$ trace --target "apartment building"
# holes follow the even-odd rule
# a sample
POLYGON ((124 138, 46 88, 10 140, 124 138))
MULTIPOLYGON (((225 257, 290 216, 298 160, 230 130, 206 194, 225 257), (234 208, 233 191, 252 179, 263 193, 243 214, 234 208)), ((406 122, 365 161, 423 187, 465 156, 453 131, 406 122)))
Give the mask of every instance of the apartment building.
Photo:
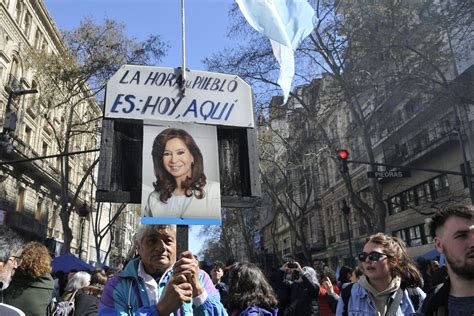
MULTIPOLYGON (((325 259, 332 267, 353 261, 351 257, 361 251, 367 236, 375 232, 370 217, 365 215, 352 202, 352 192, 369 207, 374 207, 375 199, 372 180, 380 185, 385 211, 385 233, 400 237, 407 243, 409 254, 414 257, 422 255, 434 248, 427 230, 430 214, 449 203, 473 203, 469 179, 459 174, 471 171, 470 162, 473 156, 473 117, 471 108, 473 104, 473 33, 464 33, 462 38, 455 38, 461 33, 437 29, 433 36, 442 39, 445 46, 435 47, 444 50, 430 65, 421 63, 408 67, 413 60, 409 54, 395 62, 401 61, 407 72, 396 73, 387 54, 370 52, 344 56, 349 60, 346 71, 351 71, 360 66, 367 66, 370 71, 361 71, 366 77, 356 73, 353 80, 367 80, 367 76, 380 79, 380 83, 375 79, 360 90, 355 89, 354 97, 360 106, 356 110, 368 125, 362 127, 355 117, 333 76, 323 74, 316 89, 318 96, 313 104, 317 109, 313 122, 321 125, 325 132, 318 134, 311 151, 312 155, 313 177, 317 179, 314 199, 317 203, 312 214, 318 220, 300 220, 297 225, 313 222, 324 247, 311 249, 311 257, 325 259), (341 173, 334 148, 348 149, 350 155, 349 159, 367 163, 369 159, 366 146, 369 142, 375 163, 390 165, 386 167, 379 166, 377 170, 399 170, 405 166, 413 167, 408 178, 368 178, 369 165, 362 163, 349 163, 349 181, 351 190, 341 173), (445 79, 444 84, 429 85, 425 80, 434 65, 439 65, 437 73, 429 79, 434 82, 440 78, 445 79), (406 80, 380 75, 377 71, 392 71, 406 80), (416 72, 426 71, 421 79, 416 72), (368 131, 365 140, 363 130, 367 126, 368 131)), ((291 116, 286 112, 274 125, 275 129, 279 128, 287 141, 292 140, 291 116)), ((285 229, 289 220, 282 221, 275 217, 276 226, 276 238, 286 239, 285 229)), ((353 14, 351 5, 358 2, 340 1, 339 12, 353 14)), ((353 24, 361 23, 368 9, 362 6, 358 19, 353 24)), ((299 107, 297 98, 289 99, 287 109, 299 107)), ((279 255, 288 251, 284 242, 280 242, 279 255)), ((307 146, 311 146, 308 140, 300 137, 300 141, 307 146)), ((273 102, 270 106, 269 120, 275 119, 272 115, 273 102)), ((302 131, 307 128, 301 119, 299 127, 302 131)), ((290 253, 297 253, 297 247, 290 247, 290 253)), ((295 188, 295 184, 288 181, 283 185, 291 185, 295 188)), ((373 6, 378 6, 377 2, 369 2, 373 6)), ((419 18, 426 18, 421 11, 419 18)), ((369 40, 363 36, 357 40, 369 40)), ((301 180, 301 174, 293 179, 301 180)))
MULTIPOLYGON (((3 142, 0 170, 0 205, 3 220, 1 224, 8 225, 18 232, 27 240, 35 240, 44 241, 57 256, 60 252, 64 234, 59 215, 61 207, 61 193, 60 174, 66 167, 69 175, 69 185, 68 200, 73 197, 88 167, 96 157, 96 153, 69 156, 67 166, 61 166, 61 156, 45 159, 40 157, 58 154, 65 151, 60 149, 56 138, 66 127, 65 112, 59 107, 50 110, 47 120, 44 114, 48 110, 37 101, 42 92, 41 82, 36 81, 33 69, 27 59, 29 50, 36 50, 48 53, 61 54, 65 49, 59 32, 43 1, 31 0, 1 0, 0 5, 0 121, 5 136, 8 128, 14 127, 10 132, 12 148, 5 148, 7 143, 3 142), (11 160, 42 158, 21 163, 10 163, 11 160), (17 118, 16 124, 11 125, 10 112, 17 118)), ((94 210, 94 192, 91 178, 87 178, 79 193, 75 211, 71 213, 69 224, 72 230, 71 252, 88 261, 90 255, 89 246, 92 241, 90 237, 91 229, 89 213, 94 210)), ((93 134, 83 134, 71 138, 69 152, 97 148, 99 143, 98 136, 93 134)), ((94 100, 90 99, 77 106, 73 114, 76 121, 100 115, 101 110, 94 100)))

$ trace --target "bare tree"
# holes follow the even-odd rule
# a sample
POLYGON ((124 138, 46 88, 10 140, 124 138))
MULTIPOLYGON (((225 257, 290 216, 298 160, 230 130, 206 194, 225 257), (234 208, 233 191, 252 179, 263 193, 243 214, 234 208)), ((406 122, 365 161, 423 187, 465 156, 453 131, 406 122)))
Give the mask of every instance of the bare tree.
POLYGON ((69 153, 82 149, 96 149, 99 143, 100 127, 102 112, 97 102, 102 96, 107 81, 123 64, 130 63, 147 64, 159 61, 166 52, 167 47, 158 36, 151 36, 143 42, 138 42, 125 36, 124 25, 107 18, 101 25, 86 17, 76 30, 63 32, 62 37, 64 45, 60 50, 51 52, 31 50, 28 59, 35 74, 35 80, 40 91, 36 111, 44 117, 61 157, 59 161, 60 202, 61 206, 60 216, 64 234, 64 252, 69 251, 73 236, 69 223, 71 213, 79 203, 79 198, 85 199, 84 186, 88 178, 98 161, 97 156, 91 155, 84 158, 71 158, 69 153))
MULTIPOLYGON (((307 83, 318 74, 334 86, 330 100, 320 97, 319 102, 325 104, 315 111, 314 105, 295 93, 290 96, 297 101, 304 115, 318 131, 321 142, 320 146, 328 149, 328 158, 333 159, 335 150, 342 145, 347 145, 351 142, 359 142, 364 150, 361 157, 368 162, 368 171, 375 171, 376 158, 373 149, 372 136, 391 118, 393 105, 419 98, 424 102, 428 102, 443 90, 458 100, 466 91, 453 88, 452 62, 456 50, 451 45, 455 38, 456 43, 468 42, 472 37, 472 5, 469 10, 469 1, 457 1, 448 5, 441 5, 433 0, 415 1, 392 0, 370 1, 329 1, 321 0, 314 3, 318 21, 313 32, 296 53, 297 63, 296 84, 307 83), (323 121, 329 111, 342 104, 350 111, 356 127, 349 135, 341 135, 337 138, 329 137, 327 127, 323 121)), ((231 35, 240 36, 245 41, 251 41, 250 45, 231 51, 226 51, 205 61, 211 70, 237 74, 253 85, 259 99, 258 103, 262 109, 269 104, 271 95, 275 93, 276 67, 268 41, 254 32, 249 32, 241 22, 242 18, 234 8, 233 17, 236 25, 231 35)), ((368 179, 373 205, 369 205, 353 187, 349 173, 342 173, 343 178, 353 206, 366 220, 371 230, 384 231, 387 211, 382 187, 377 179, 368 179)), ((291 103, 283 106, 290 110, 291 103)))

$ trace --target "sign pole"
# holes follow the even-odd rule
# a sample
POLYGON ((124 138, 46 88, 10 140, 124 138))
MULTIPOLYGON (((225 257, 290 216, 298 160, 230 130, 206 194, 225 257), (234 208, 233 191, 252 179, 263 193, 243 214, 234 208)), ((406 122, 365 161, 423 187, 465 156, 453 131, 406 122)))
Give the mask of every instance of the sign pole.
MULTIPOLYGON (((185 9, 184 0, 181 0, 181 5, 182 39, 182 64, 181 73, 182 77, 181 84, 181 94, 183 98, 185 96, 186 80, 186 61, 185 54, 186 56, 185 37, 185 9)), ((189 225, 177 225, 177 256, 184 251, 188 250, 189 246, 189 225)))
POLYGON ((185 251, 189 248, 188 242, 189 236, 189 226, 187 225, 177 225, 177 247, 176 251, 177 259, 178 259, 180 254, 185 251))

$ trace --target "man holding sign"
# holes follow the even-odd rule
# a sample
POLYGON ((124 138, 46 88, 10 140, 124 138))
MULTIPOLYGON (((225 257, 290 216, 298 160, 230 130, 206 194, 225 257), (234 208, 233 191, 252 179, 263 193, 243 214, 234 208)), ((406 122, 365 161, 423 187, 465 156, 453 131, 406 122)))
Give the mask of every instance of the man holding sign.
POLYGON ((118 274, 107 283, 100 301, 99 310, 99 315, 133 315, 137 314, 144 315, 228 315, 220 301, 219 293, 214 286, 208 274, 199 268, 198 262, 188 250, 181 254, 179 260, 176 261, 176 225, 139 225, 135 239, 138 243, 140 257, 130 261, 122 272, 118 274))

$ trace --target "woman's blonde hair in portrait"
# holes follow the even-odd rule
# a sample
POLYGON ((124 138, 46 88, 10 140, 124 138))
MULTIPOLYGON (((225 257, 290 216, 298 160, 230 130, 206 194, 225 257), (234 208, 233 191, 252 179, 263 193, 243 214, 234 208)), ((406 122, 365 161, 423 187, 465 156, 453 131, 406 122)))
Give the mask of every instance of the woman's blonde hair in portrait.
POLYGON ((177 185, 175 178, 165 169, 163 162, 163 157, 167 142, 172 139, 178 138, 185 144, 193 158, 192 173, 181 185, 185 192, 186 196, 190 197, 194 195, 198 199, 202 199, 204 196, 204 188, 206 184, 206 178, 204 171, 203 157, 199 148, 191 135, 183 129, 169 128, 162 131, 154 140, 152 150, 152 155, 155 175, 157 179, 153 184, 155 191, 159 192, 161 202, 166 203, 168 199, 172 197, 172 192, 176 189, 177 185))
POLYGON ((397 237, 391 236, 381 233, 373 234, 367 239, 367 243, 373 243, 381 246, 391 262, 391 270, 392 276, 399 276, 401 279, 401 283, 402 287, 422 287, 423 283, 421 274, 408 254, 406 248, 404 241, 397 237), (396 262, 393 260, 396 259, 396 262))
POLYGON ((22 271, 26 275, 30 276, 36 279, 39 278, 46 273, 51 273, 52 268, 51 265, 51 257, 47 248, 43 244, 33 241, 26 244, 23 251, 22 257, 22 261, 18 269, 22 271))

